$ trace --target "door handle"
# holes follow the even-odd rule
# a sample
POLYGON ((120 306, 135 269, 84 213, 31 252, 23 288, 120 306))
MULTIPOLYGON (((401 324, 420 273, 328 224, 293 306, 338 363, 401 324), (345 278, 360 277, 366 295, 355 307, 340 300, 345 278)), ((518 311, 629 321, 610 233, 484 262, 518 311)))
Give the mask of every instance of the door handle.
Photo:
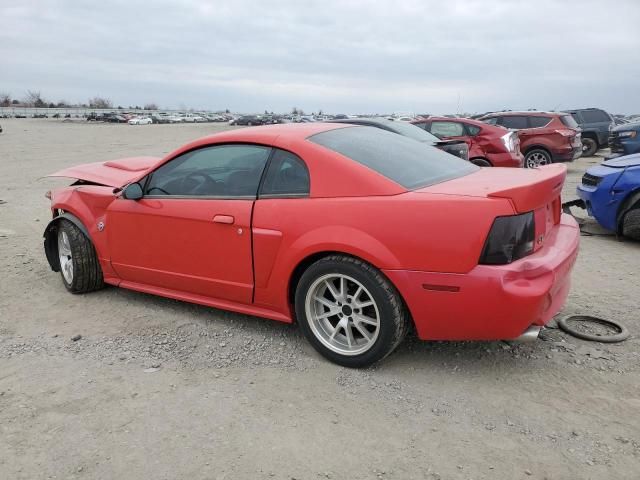
POLYGON ((217 223, 230 225, 234 223, 235 221, 234 217, 230 215, 215 215, 212 222, 217 223))

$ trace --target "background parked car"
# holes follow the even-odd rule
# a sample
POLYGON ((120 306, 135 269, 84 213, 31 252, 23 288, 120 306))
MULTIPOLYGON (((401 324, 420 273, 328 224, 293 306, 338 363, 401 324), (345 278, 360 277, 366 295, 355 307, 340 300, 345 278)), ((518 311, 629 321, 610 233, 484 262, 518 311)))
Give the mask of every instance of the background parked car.
POLYGON ((581 136, 583 147, 583 156, 593 156, 599 149, 608 147, 608 140, 609 132, 615 122, 612 116, 605 111, 597 108, 588 108, 584 109, 567 110, 572 116, 581 129, 581 136))
POLYGON ((498 125, 517 131, 520 139, 520 149, 524 155, 525 167, 531 168, 556 162, 570 162, 581 156, 582 152, 581 136, 578 125, 571 115, 566 113, 530 111, 520 112, 510 111, 489 114, 481 118, 483 122, 494 125, 498 125))
POLYGON ((260 117, 256 115, 246 115, 237 118, 229 123, 232 125, 249 125, 247 126, 256 125, 264 125, 264 120, 260 117))
POLYGON ((128 123, 130 125, 147 125, 152 124, 152 119, 149 117, 137 117, 129 120, 128 123))
POLYGON ((429 133, 421 128, 406 122, 391 121, 386 118, 361 118, 332 120, 327 123, 338 123, 371 126, 402 135, 432 146, 465 160, 469 160, 469 151, 467 143, 462 140, 442 140, 429 133))
POLYGON ((411 122, 440 139, 465 141, 469 149, 469 160, 476 165, 486 167, 523 167, 524 158, 520 150, 520 144, 518 134, 500 126, 491 125, 475 120, 462 118, 430 117, 428 119, 418 120, 411 122))
POLYGON ((603 227, 630 238, 640 240, 640 154, 635 154, 605 161, 600 165, 589 168, 583 177, 582 182, 577 188, 577 192, 589 214, 595 218, 603 227))
POLYGON ((612 128, 610 132, 608 143, 613 156, 626 155, 640 153, 640 122, 625 124, 612 128))

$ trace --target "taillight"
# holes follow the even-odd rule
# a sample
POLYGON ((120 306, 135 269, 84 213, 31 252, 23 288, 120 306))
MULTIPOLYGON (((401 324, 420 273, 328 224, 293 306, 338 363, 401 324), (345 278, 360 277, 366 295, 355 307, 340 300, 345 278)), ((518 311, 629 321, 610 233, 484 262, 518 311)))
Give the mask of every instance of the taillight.
POLYGON ((517 134, 514 132, 509 132, 507 133, 501 137, 501 139, 505 147, 508 152, 515 152, 516 150, 516 142, 518 138, 517 134))
POLYGON ((500 265, 507 264, 524 257, 532 253, 534 248, 535 228, 535 222, 533 212, 527 212, 527 213, 519 215, 497 217, 494 221, 484 246, 479 263, 487 265, 500 265))
POLYGON ((571 137, 575 136, 577 132, 573 130, 567 129, 558 129, 554 131, 557 133, 558 133, 563 136, 567 137, 571 137))

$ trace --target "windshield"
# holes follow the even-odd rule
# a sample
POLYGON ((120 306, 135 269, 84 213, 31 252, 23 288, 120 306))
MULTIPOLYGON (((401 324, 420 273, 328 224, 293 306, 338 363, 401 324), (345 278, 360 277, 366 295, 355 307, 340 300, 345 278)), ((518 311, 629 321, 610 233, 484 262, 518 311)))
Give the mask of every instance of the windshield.
POLYGON ((362 126, 355 126, 327 131, 308 137, 310 141, 327 148, 366 166, 408 189, 419 188, 463 176, 478 170, 475 165, 430 146, 407 137, 374 127, 362 126))

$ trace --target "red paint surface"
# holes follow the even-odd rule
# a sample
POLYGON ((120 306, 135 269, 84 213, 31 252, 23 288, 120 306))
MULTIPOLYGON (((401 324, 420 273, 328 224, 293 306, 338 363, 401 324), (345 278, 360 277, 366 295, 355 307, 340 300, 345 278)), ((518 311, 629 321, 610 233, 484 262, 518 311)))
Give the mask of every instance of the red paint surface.
POLYGON ((53 191, 52 208, 73 212, 85 225, 96 248, 108 284, 286 322, 293 321, 289 287, 294 269, 311 256, 335 251, 362 258, 383 271, 403 296, 422 339, 487 339, 514 338, 532 324, 543 325, 561 308, 569 289, 569 276, 577 251, 579 233, 574 223, 559 214, 559 191, 565 178, 565 168, 553 166, 532 170, 484 169, 463 177, 412 192, 359 164, 306 140, 310 134, 344 126, 337 124, 304 124, 262 127, 229 131, 192 142, 160 160, 126 160, 81 166, 61 172, 96 182, 98 177, 108 186, 71 186, 53 191), (177 155, 197 147, 228 142, 247 142, 280 147, 294 152, 306 162, 311 178, 311 197, 249 200, 231 199, 159 199, 125 200, 112 188, 144 177, 148 172, 177 155), (494 217, 534 210, 537 234, 544 238, 530 256, 504 266, 477 265, 494 217), (233 216, 233 223, 213 221, 217 217, 226 220, 233 216), (98 221, 106 224, 103 231, 97 230, 98 221))

